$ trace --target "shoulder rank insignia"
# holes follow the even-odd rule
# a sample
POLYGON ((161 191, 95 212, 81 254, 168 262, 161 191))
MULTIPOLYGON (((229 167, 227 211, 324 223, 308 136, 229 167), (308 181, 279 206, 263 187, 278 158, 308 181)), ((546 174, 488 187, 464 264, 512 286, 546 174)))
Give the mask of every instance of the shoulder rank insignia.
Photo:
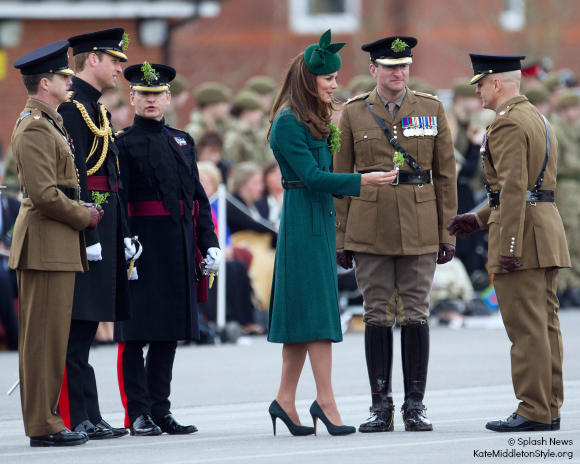
POLYGON ((36 120, 40 119, 42 117, 39 115, 35 115, 34 118, 36 120))
POLYGON ((175 141, 179 144, 177 145, 183 146, 187 145, 187 141, 184 138, 180 137, 174 137, 175 141))

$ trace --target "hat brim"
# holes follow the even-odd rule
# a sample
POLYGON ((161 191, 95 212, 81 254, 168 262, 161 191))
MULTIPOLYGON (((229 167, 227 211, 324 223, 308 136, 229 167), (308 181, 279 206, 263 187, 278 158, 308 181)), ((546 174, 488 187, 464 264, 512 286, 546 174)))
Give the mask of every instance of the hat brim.
POLYGON ((470 82, 470 85, 476 84, 478 81, 488 74, 489 73, 480 73, 482 74, 478 74, 473 77, 470 82))
POLYGON ((170 86, 166 85, 155 87, 142 86, 138 85, 134 85, 130 87, 132 88, 131 89, 136 91, 147 92, 155 93, 162 92, 169 90, 170 86))
POLYGON ((373 60, 382 65, 387 66, 395 66, 407 64, 411 64, 412 62, 412 58, 410 57, 403 57, 405 58, 401 58, 391 59, 392 58, 377 59, 373 60))
POLYGON ((108 49, 104 49, 106 50, 100 50, 111 55, 115 57, 120 58, 121 62, 127 62, 128 60, 127 56, 123 53, 116 50, 108 49))
POLYGON ((76 73, 72 70, 68 68, 64 69, 62 69, 53 71, 49 71, 55 74, 59 74, 67 76, 74 76, 75 74, 76 73))

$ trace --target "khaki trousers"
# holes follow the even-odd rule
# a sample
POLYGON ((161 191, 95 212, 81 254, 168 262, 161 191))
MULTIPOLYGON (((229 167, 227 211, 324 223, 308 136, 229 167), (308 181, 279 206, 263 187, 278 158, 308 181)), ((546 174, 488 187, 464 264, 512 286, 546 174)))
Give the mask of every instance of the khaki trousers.
POLYGON ((56 412, 64 373, 68 336, 70 327, 75 277, 75 272, 40 271, 34 270, 17 270, 19 298, 19 362, 21 402, 26 436, 32 437, 56 433, 66 429, 63 421, 56 412))
POLYGON ((402 302, 405 320, 402 324, 398 317, 397 322, 402 325, 419 323, 429 317, 429 294, 431 290, 436 264, 437 253, 408 256, 389 256, 355 252, 356 274, 357 283, 363 297, 365 310, 364 321, 377 326, 388 327, 394 325, 397 307, 402 302))
POLYGON ((559 302, 556 295, 558 268, 539 268, 494 275, 494 284, 503 321, 509 338, 512 343, 511 354, 512 381, 516 397, 521 401, 516 412, 527 419, 547 424, 551 422, 551 418, 560 418, 560 408, 563 402, 563 385, 562 372, 563 348, 558 315, 559 302))

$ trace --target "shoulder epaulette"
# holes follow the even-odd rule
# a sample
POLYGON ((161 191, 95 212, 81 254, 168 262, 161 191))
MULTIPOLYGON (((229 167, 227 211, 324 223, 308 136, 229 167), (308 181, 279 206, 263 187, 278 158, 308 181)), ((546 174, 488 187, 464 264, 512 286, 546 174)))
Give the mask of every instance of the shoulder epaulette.
POLYGON ((417 91, 413 91, 414 94, 418 96, 429 98, 438 101, 440 101, 438 97, 434 95, 417 91))
POLYGON ((165 127, 169 129, 183 133, 183 134, 190 135, 189 133, 182 129, 175 128, 170 126, 166 124, 165 127))
POLYGON ((114 134, 114 137, 117 139, 126 135, 132 131, 133 127, 134 126, 129 126, 120 130, 114 134))
POLYGON ((350 98, 343 104, 348 104, 354 101, 360 100, 365 98, 372 92, 367 92, 350 98))
POLYGON ((74 91, 69 91, 67 92, 68 98, 66 101, 67 102, 71 102, 73 97, 76 92, 76 91, 72 90, 74 91))

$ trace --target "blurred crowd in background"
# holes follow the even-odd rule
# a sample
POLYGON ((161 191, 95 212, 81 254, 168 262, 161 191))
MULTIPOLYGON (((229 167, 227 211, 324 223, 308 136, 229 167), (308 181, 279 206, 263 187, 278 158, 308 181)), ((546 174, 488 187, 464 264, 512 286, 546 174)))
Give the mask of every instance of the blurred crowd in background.
MULTIPOLYGON (((267 76, 254 76, 235 92, 219 82, 206 82, 191 89, 183 77, 178 76, 171 84, 171 103, 165 117, 167 125, 187 130, 195 139, 200 180, 212 202, 215 224, 217 229, 217 202, 214 197, 220 184, 226 184, 229 192, 227 207, 227 320, 235 323, 243 334, 265 334, 278 226, 283 198, 280 171, 267 141, 271 108, 280 83, 267 76), (178 108, 192 108, 188 120, 177 119, 178 108)), ((561 307, 580 307, 580 99, 575 75, 567 69, 551 70, 543 61, 523 69, 522 92, 551 123, 558 138, 558 178, 556 202, 564 223, 573 267, 560 271, 558 285, 561 307)), ((486 128, 493 120, 495 113, 481 108, 481 102, 468 78, 453 81, 448 89, 436 90, 425 80, 411 77, 408 87, 412 90, 436 95, 444 102, 454 141, 457 166, 458 213, 470 212, 486 199, 482 181, 480 148, 486 128)), ((460 326, 466 316, 491 315, 497 308, 492 281, 487 273, 487 236, 484 230, 457 242, 456 258, 448 265, 438 266, 433 287, 431 309, 442 323, 460 326)), ((7 141, 0 141, 0 184, 8 188, 0 190, 2 213, 0 221, 0 346, 10 350, 17 350, 17 311, 16 278, 7 265, 12 229, 17 214, 20 195, 15 163, 7 141)), ((131 124, 134 112, 124 91, 112 90, 103 94, 101 101, 111 112, 115 132, 131 124)), ((340 102, 374 89, 377 80, 369 75, 358 75, 335 91, 334 96, 340 102)), ((361 302, 353 272, 339 272, 342 310, 361 302)), ((212 342, 212 321, 216 320, 217 283, 211 290, 209 301, 201 306, 206 326, 204 341, 212 342)), ((99 336, 101 344, 110 342, 107 336, 99 336)), ((333 118, 337 123, 341 112, 336 111, 333 118)))

